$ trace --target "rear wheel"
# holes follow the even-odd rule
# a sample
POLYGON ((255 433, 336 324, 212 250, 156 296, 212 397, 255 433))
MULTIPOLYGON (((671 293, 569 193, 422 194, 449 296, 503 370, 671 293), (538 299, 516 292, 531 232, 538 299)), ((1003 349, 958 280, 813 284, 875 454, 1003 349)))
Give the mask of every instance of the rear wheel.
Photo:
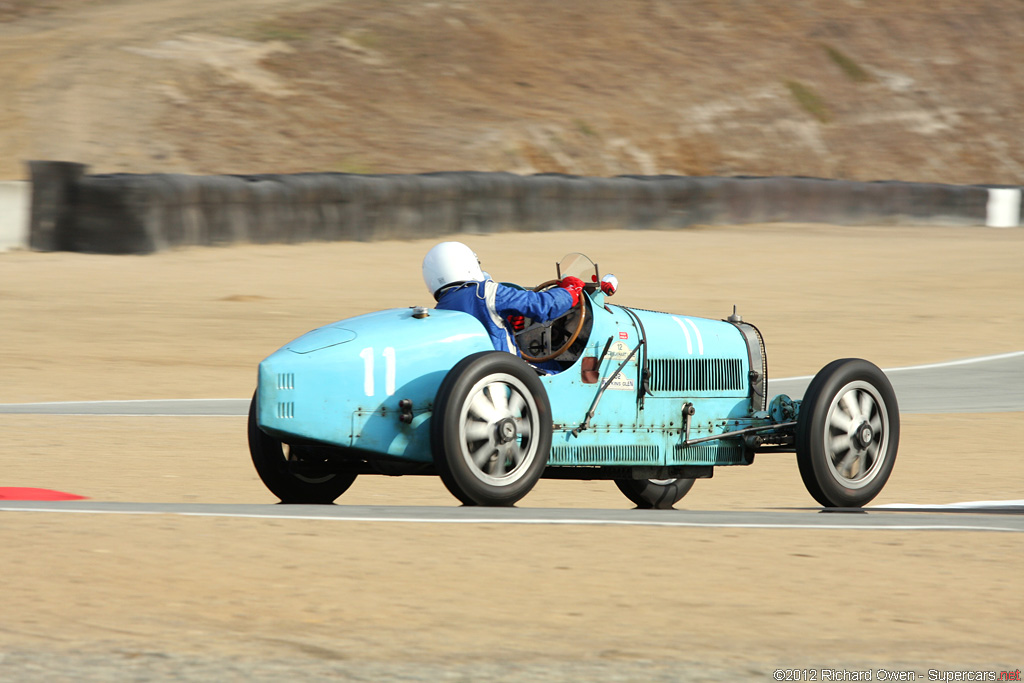
POLYGON ((278 440, 259 429, 257 421, 257 396, 253 397, 250 408, 248 426, 248 437, 251 456, 258 474, 268 489, 284 503, 330 504, 350 487, 357 475, 331 472, 330 464, 322 458, 317 458, 311 449, 306 451, 300 446, 293 447, 278 440))
POLYGON ((693 479, 678 479, 648 479, 644 480, 626 479, 616 479, 615 484, 624 495, 640 509, 670 509, 689 492, 694 483, 693 479))
POLYGON ((431 437, 434 462, 445 485, 454 496, 467 505, 511 506, 531 490, 546 467, 552 436, 551 413, 546 391, 533 369, 515 355, 494 351, 474 354, 462 360, 446 376, 437 393, 431 424, 431 437))
POLYGON ((895 394, 885 374, 875 364, 859 359, 842 359, 828 364, 814 378, 805 393, 799 415, 796 436, 797 459, 801 476, 809 493, 822 505, 828 507, 861 507, 877 496, 890 476, 896 458, 899 438, 899 413, 895 394))

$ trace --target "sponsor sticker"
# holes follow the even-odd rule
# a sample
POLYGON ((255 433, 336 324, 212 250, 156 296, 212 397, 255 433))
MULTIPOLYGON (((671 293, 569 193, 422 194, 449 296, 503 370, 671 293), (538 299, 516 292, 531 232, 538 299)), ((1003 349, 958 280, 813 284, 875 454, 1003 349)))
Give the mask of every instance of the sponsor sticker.
POLYGON ((621 361, 626 359, 632 351, 629 346, 621 341, 616 341, 609 348, 606 358, 615 361, 621 361))
MULTIPOLYGON (((629 391, 635 391, 635 380, 631 378, 625 377, 620 373, 617 373, 610 383, 607 388, 608 390, 629 391)), ((607 381, 607 377, 602 378, 602 384, 607 381)))

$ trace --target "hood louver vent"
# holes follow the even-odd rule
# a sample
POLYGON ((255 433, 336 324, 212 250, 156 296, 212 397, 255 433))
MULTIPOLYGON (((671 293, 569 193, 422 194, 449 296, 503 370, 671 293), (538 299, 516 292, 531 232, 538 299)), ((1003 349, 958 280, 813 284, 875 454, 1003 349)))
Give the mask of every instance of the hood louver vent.
POLYGON ((747 388, 743 371, 743 362, 739 359, 652 359, 650 363, 651 374, 650 387, 653 392, 701 392, 743 390, 747 388))

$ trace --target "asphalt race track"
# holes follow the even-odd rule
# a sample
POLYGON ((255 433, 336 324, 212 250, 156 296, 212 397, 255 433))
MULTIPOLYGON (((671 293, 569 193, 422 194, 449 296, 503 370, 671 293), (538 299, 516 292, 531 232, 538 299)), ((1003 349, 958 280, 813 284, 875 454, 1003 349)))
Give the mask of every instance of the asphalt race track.
MULTIPOLYGON (((825 510, 815 508, 780 510, 686 511, 535 509, 375 506, 345 506, 119 503, 82 501, 48 502, 9 501, 0 506, 2 511, 92 514, 145 515, 157 514, 204 517, 447 524, 586 525, 775 529, 834 529, 859 530, 1024 532, 1024 500, 988 501, 941 506, 892 504, 855 511, 825 510)), ((903 413, 1024 412, 1024 351, 924 365, 887 369, 903 413)), ((246 416, 249 399, 62 402, 25 404, 0 404, 0 413, 19 414, 131 416, 246 416)), ((801 397, 811 377, 774 379, 771 391, 801 397)))
POLYGON ((164 514, 194 517, 225 517, 259 519, 448 524, 582 525, 757 529, 778 529, 1024 532, 1024 500, 976 503, 944 508, 913 508, 891 507, 865 510, 813 509, 790 511, 693 511, 532 509, 460 507, 347 506, 285 505, 120 503, 79 501, 55 502, 8 502, 0 506, 0 511, 31 511, 57 513, 142 515, 164 514), (949 514, 954 512, 987 514, 949 514))
MULTIPOLYGON (((924 365, 884 369, 896 392, 901 413, 959 413, 1024 411, 1024 351, 924 365)), ((772 394, 785 393, 794 398, 801 397, 812 376, 769 380, 772 394)))

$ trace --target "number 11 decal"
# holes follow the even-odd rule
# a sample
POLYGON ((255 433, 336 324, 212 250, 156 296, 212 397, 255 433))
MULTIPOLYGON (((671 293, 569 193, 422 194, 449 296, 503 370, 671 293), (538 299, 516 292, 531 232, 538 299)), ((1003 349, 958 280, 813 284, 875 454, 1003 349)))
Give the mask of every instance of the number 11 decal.
MULTIPOLYGON (((382 352, 385 362, 385 390, 387 397, 395 394, 396 378, 396 355, 394 347, 386 347, 382 352)), ((366 396, 375 396, 374 370, 374 349, 366 346, 359 354, 364 361, 364 392, 366 396)))

